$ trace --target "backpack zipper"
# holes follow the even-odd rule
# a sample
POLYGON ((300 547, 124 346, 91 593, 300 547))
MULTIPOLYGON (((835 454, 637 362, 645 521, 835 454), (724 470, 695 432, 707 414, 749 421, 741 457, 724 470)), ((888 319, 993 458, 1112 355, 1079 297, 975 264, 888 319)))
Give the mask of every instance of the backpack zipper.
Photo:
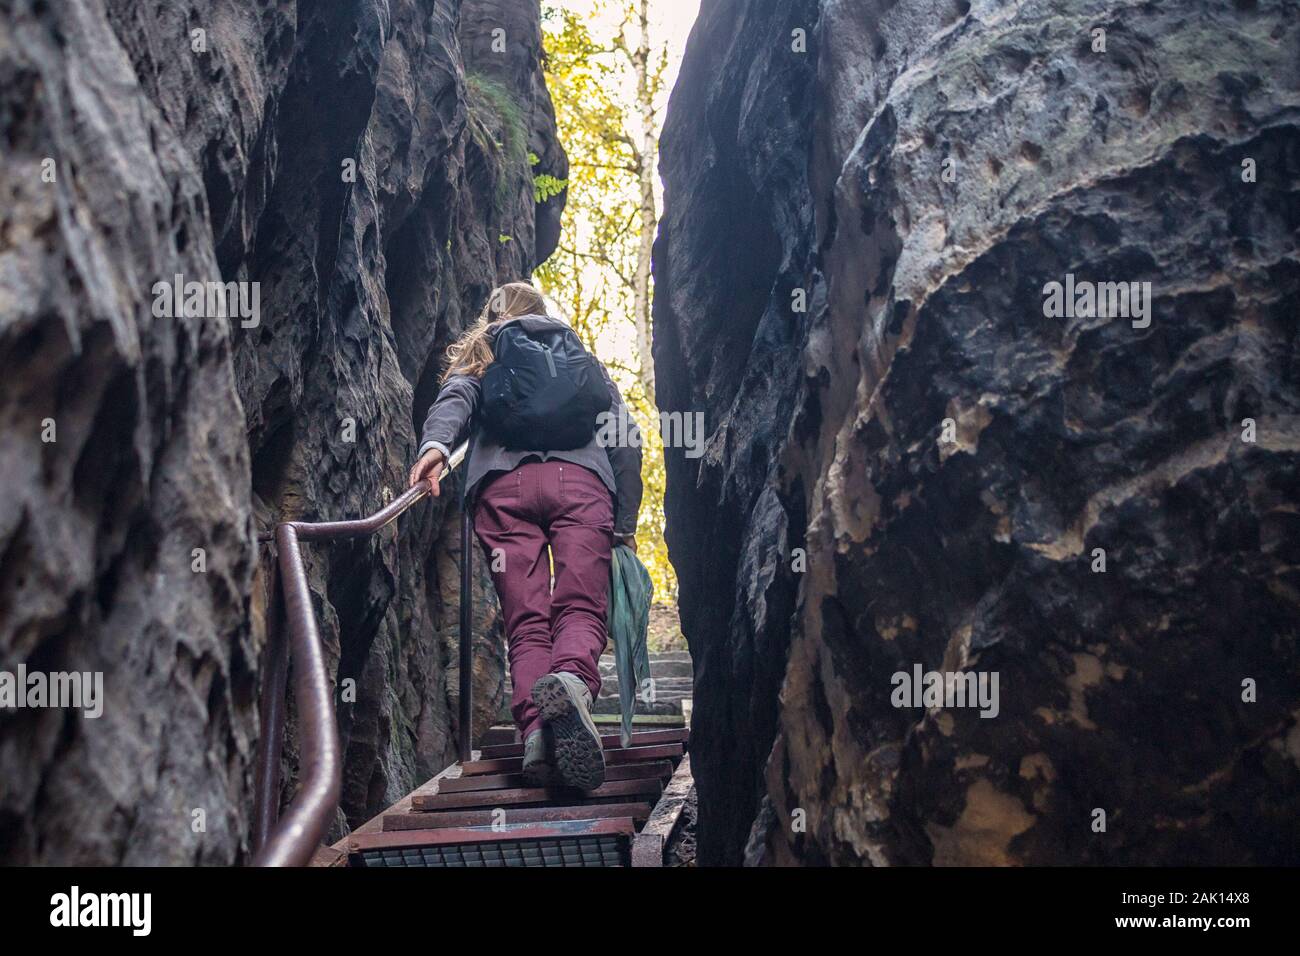
POLYGON ((544 354, 551 378, 557 378, 557 373, 556 366, 549 346, 541 345, 544 354))

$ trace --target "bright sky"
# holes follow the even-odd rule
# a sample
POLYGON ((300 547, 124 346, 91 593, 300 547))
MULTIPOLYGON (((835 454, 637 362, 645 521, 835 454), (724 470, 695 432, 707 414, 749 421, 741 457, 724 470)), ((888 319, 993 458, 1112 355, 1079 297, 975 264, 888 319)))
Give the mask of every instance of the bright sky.
MULTIPOLYGON (((667 43, 670 55, 665 86, 665 99, 676 79, 679 65, 689 33, 698 13, 699 0, 650 0, 650 25, 652 46, 656 47, 661 43, 667 43)), ((612 35, 617 30, 622 19, 620 8, 624 3, 608 0, 547 0, 548 5, 571 11, 584 17, 588 22, 593 34, 599 37, 612 35)), ((636 37, 636 24, 630 26, 630 36, 636 37)))

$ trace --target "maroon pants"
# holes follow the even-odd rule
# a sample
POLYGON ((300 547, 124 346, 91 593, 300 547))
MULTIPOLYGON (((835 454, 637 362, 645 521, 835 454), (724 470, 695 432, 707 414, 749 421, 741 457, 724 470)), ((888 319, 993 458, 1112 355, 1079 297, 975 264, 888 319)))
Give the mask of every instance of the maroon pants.
POLYGON ((580 677, 596 699, 601 685, 598 662, 607 640, 607 610, 613 531, 613 502, 611 493, 595 472, 570 462, 529 460, 491 480, 479 494, 475 510, 475 530, 487 559, 503 611, 513 689, 511 709, 517 726, 524 736, 541 725, 530 694, 534 681, 549 672, 567 671, 580 677))

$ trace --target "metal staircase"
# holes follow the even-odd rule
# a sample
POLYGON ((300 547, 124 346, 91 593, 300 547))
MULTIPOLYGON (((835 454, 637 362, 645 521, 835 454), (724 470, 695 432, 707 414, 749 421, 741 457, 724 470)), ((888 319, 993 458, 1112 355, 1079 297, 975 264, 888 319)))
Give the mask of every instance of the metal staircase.
MULTIPOLYGON (((281 523, 261 540, 275 543, 277 572, 271 584, 267 681, 263 685, 254 824, 254 866, 394 866, 662 866, 664 850, 692 784, 687 748, 690 734, 679 716, 657 717, 654 729, 633 733, 630 747, 621 748, 618 735, 603 737, 607 768, 606 783, 592 792, 526 787, 521 774, 522 745, 516 742, 486 743, 475 752, 470 738, 472 654, 470 592, 473 550, 471 514, 463 507, 460 627, 459 753, 468 755, 330 848, 320 842, 337 809, 341 791, 342 758, 330 676, 326 669, 300 548, 300 543, 371 536, 392 522, 432 491, 425 480, 370 517, 351 521, 281 523), (285 724, 287 676, 292 660, 300 751, 300 787, 282 816, 279 811, 280 767, 285 724)), ((467 443, 455 449, 439 481, 465 461, 467 443)))

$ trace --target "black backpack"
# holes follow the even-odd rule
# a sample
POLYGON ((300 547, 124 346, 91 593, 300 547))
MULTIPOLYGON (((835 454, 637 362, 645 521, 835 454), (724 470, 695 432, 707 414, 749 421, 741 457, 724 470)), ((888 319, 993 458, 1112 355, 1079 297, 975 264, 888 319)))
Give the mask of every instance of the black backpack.
POLYGON ((572 329, 560 325, 538 332, 527 332, 515 321, 499 329, 493 343, 494 360, 482 378, 482 420, 487 433, 508 450, 571 450, 588 444, 597 429, 597 415, 610 409, 613 400, 597 359, 588 352, 572 329))

